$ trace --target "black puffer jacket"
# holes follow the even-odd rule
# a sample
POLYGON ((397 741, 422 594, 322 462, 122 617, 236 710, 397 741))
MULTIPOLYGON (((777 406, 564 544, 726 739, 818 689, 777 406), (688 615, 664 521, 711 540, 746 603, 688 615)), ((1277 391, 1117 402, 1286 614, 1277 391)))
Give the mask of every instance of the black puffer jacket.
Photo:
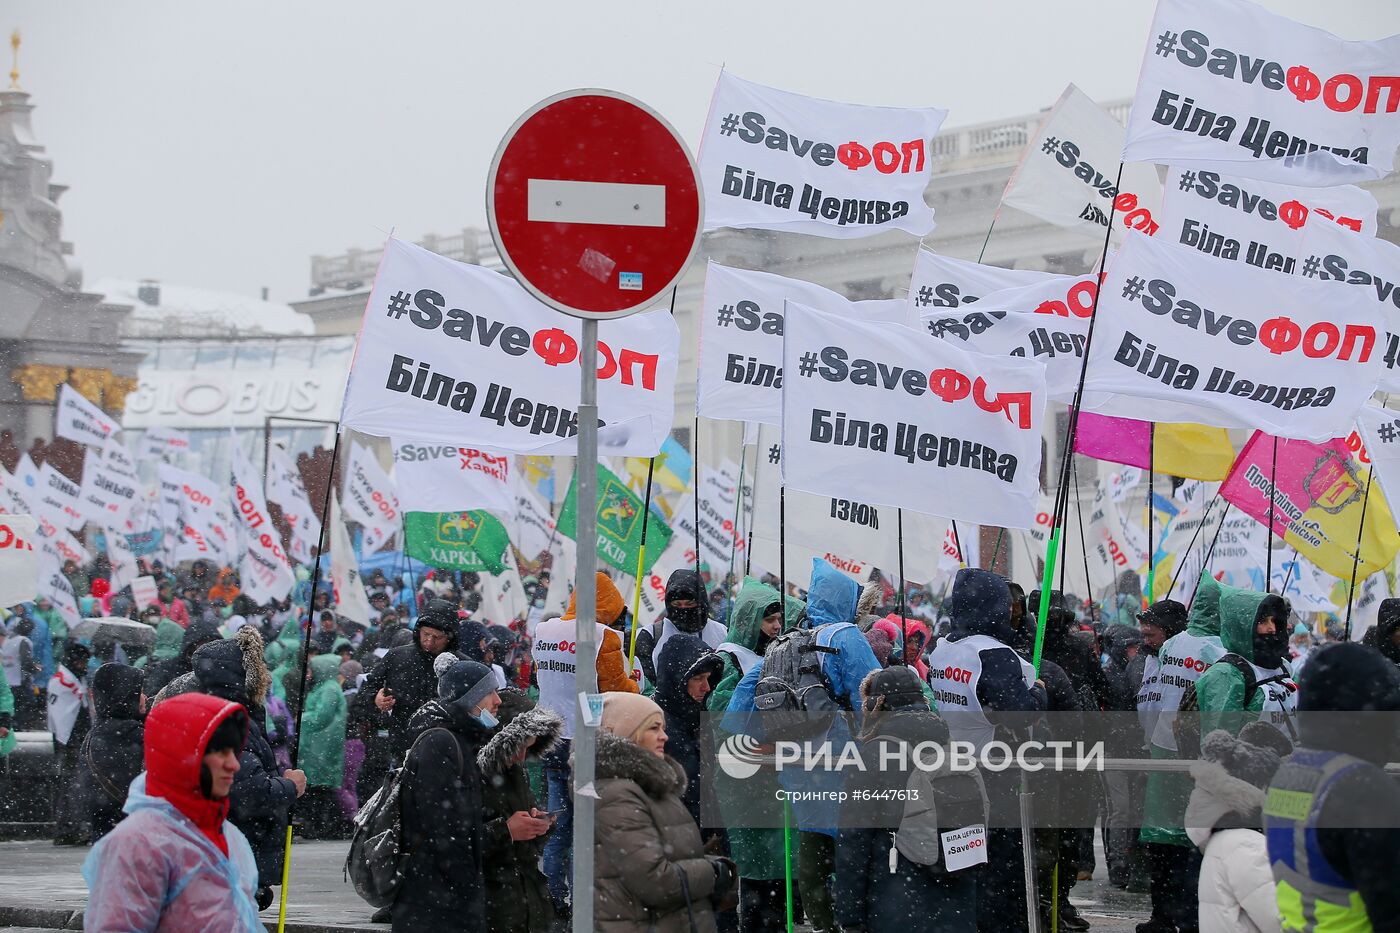
POLYGON ((490 732, 473 719, 433 699, 416 712, 406 726, 409 735, 423 737, 412 746, 405 760, 401 802, 403 835, 411 851, 404 870, 405 878, 392 909, 392 926, 395 933, 436 929, 483 930, 487 927, 483 856, 483 781, 476 757, 490 737, 490 732))
MULTIPOLYGON (((415 712, 436 697, 438 680, 433 670, 434 657, 426 652, 415 637, 413 643, 390 649, 368 674, 355 699, 355 716, 379 728, 388 728, 389 742, 394 762, 400 762, 412 739, 409 723, 415 712), (375 696, 385 686, 392 690, 396 703, 386 714, 375 705, 375 696)), ((446 651, 456 653, 458 640, 454 623, 446 651)))
POLYGON ((539 807, 522 763, 524 755, 537 759, 556 745, 562 728, 562 719, 552 711, 536 707, 524 692, 510 688, 500 691, 503 703, 497 713, 502 725, 477 755, 477 764, 483 776, 484 852, 484 874, 489 930, 493 933, 532 933, 549 930, 555 918, 545 878, 538 867, 546 836, 526 841, 512 841, 506 820, 514 813, 539 807))
POLYGON ((85 811, 86 821, 91 827, 93 843, 110 832, 124 816, 123 810, 130 783, 143 769, 144 716, 140 708, 142 672, 134 667, 115 663, 104 664, 94 675, 92 690, 96 722, 81 748, 74 788, 76 798, 85 811))
POLYGON ((680 763, 685 770, 688 784, 682 798, 693 818, 699 821, 700 809, 701 716, 705 708, 704 703, 695 700, 688 692, 689 678, 707 674, 712 691, 718 685, 724 670, 724 659, 693 634, 674 634, 666 642, 658 658, 656 691, 653 698, 665 715, 665 726, 667 734, 666 753, 680 763))

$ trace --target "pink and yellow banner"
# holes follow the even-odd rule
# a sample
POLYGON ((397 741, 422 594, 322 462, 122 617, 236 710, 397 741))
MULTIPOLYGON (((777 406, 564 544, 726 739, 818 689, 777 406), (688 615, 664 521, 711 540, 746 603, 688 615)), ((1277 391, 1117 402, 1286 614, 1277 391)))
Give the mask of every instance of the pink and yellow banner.
POLYGON ((1218 481, 1226 476, 1234 459, 1234 452, 1225 429, 1195 424, 1157 424, 1154 442, 1151 422, 1081 412, 1076 435, 1075 451, 1094 458, 1191 479, 1218 481))
POLYGON ((1274 499, 1271 530, 1297 549, 1300 555, 1327 573, 1345 579, 1351 578, 1359 529, 1363 531, 1357 577, 1361 580, 1389 565, 1400 545, 1394 519, 1378 486, 1366 497, 1367 472, 1353 457, 1345 439, 1334 439, 1323 444, 1278 438, 1256 431, 1240 454, 1221 488, 1221 496, 1260 522, 1270 525, 1270 495, 1274 499), (1363 500, 1365 520, 1362 530, 1363 500))

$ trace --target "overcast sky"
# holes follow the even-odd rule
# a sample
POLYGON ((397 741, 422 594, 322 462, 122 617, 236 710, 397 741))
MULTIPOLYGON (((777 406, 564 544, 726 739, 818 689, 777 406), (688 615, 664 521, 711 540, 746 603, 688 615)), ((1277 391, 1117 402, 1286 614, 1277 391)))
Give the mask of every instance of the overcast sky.
MULTIPOLYGON (((1154 3, 1144 0, 867 0, 545 3, 454 0, 230 2, 10 0, 0 27, 22 29, 21 86, 33 95, 35 132, 55 162, 55 181, 71 187, 62 200, 65 229, 89 286, 102 277, 141 278, 254 294, 265 284, 283 302, 307 294, 310 256, 379 245, 391 228, 407 239, 484 224, 484 177, 500 135, 524 109, 543 97, 574 86, 605 86, 638 96, 665 114, 695 148, 719 68, 793 92, 860 103, 948 108, 948 127, 1029 113, 1051 104, 1070 80, 1099 100, 1132 96, 1154 3)), ((1265 7, 1353 40, 1400 33, 1400 2, 1392 0, 1264 0, 1265 7)))

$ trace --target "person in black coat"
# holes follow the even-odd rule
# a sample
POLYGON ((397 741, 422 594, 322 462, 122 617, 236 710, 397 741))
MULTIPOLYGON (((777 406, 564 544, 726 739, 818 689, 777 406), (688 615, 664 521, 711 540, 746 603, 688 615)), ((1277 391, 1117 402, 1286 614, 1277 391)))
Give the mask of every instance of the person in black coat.
POLYGON ((502 701, 497 713, 501 726, 476 756, 483 777, 484 867, 488 929, 493 933, 534 933, 550 930, 556 916, 545 878, 539 867, 545 835, 553 823, 539 808, 523 764, 527 756, 537 759, 557 743, 563 724, 559 714, 536 706, 526 693, 512 687, 499 691, 502 701))
POLYGON ((703 643, 698 636, 687 634, 673 634, 663 646, 656 665, 657 685, 653 699, 664 713, 667 736, 666 753, 680 763, 685 770, 688 783, 682 798, 693 818, 700 821, 700 804, 701 716, 705 708, 705 699, 721 681, 725 660, 703 643))
POLYGON ((193 668, 193 654, 200 646, 220 638, 218 623, 193 616, 183 634, 180 653, 174 657, 154 664, 147 668, 144 681, 144 694, 153 699, 165 686, 178 677, 191 672, 193 668))
POLYGON ((304 771, 280 768, 267 736, 264 700, 272 680, 263 657, 263 641, 255 626, 243 626, 234 638, 217 640, 203 645, 193 653, 193 672, 171 682, 157 699, 158 703, 180 692, 202 692, 242 705, 250 725, 230 794, 228 819, 242 831, 252 848, 258 869, 257 899, 261 908, 272 902, 272 885, 280 884, 285 850, 285 836, 291 804, 305 792, 306 782, 304 771))
POLYGON ((369 672, 355 699, 355 714, 380 729, 387 729, 393 764, 401 763, 411 741, 409 722, 414 713, 437 695, 438 680, 434 673, 434 660, 441 654, 455 655, 458 643, 458 623, 456 607, 448 601, 436 599, 429 602, 420 614, 413 641, 409 644, 390 649, 369 672))
POLYGON ((130 783, 144 769, 143 728, 146 698, 142 691, 142 671, 116 662, 102 665, 93 676, 92 690, 95 724, 82 745, 74 788, 75 797, 85 809, 85 823, 91 828, 91 841, 95 842, 112 830, 121 819, 130 783))
MULTIPOLYGON (((866 714, 861 735, 864 772, 857 772, 846 788, 850 795, 843 809, 836 845, 833 899, 841 929, 849 932, 898 930, 907 933, 960 933, 977 928, 977 877, 981 869, 973 867, 950 873, 943 867, 920 864, 899 853, 891 871, 891 834, 900 828, 907 804, 898 797, 907 792, 917 759, 914 749, 927 742, 946 748, 950 736, 946 724, 930 709, 915 671, 901 664, 868 674, 860 689, 866 714)), ((945 831, 987 822, 987 797, 976 772, 940 779, 937 804, 939 829, 945 831)), ((927 752, 918 752, 927 763, 927 752)))
POLYGON ((427 702, 412 716, 409 727, 414 737, 405 758, 401 789, 402 837, 410 853, 403 869, 405 878, 390 909, 394 933, 438 929, 487 930, 484 870, 484 787, 477 757, 497 724, 495 713, 501 702, 493 670, 483 664, 441 653, 434 666, 438 674, 437 699, 427 702))

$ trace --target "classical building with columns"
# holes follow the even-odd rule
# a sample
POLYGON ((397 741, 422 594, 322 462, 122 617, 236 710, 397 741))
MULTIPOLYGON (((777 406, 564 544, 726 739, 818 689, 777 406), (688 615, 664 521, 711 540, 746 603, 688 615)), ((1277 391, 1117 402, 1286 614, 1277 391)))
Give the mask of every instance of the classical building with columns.
POLYGON ((10 88, 0 92, 0 463, 12 469, 20 453, 51 438, 57 387, 66 382, 109 413, 120 417, 127 394, 135 388, 140 354, 120 348, 118 335, 131 307, 106 301, 103 295, 84 290, 81 271, 72 258, 72 245, 62 239, 62 214, 57 202, 67 187, 52 182, 53 163, 32 131, 30 95, 19 88, 17 71, 12 71, 10 88))

